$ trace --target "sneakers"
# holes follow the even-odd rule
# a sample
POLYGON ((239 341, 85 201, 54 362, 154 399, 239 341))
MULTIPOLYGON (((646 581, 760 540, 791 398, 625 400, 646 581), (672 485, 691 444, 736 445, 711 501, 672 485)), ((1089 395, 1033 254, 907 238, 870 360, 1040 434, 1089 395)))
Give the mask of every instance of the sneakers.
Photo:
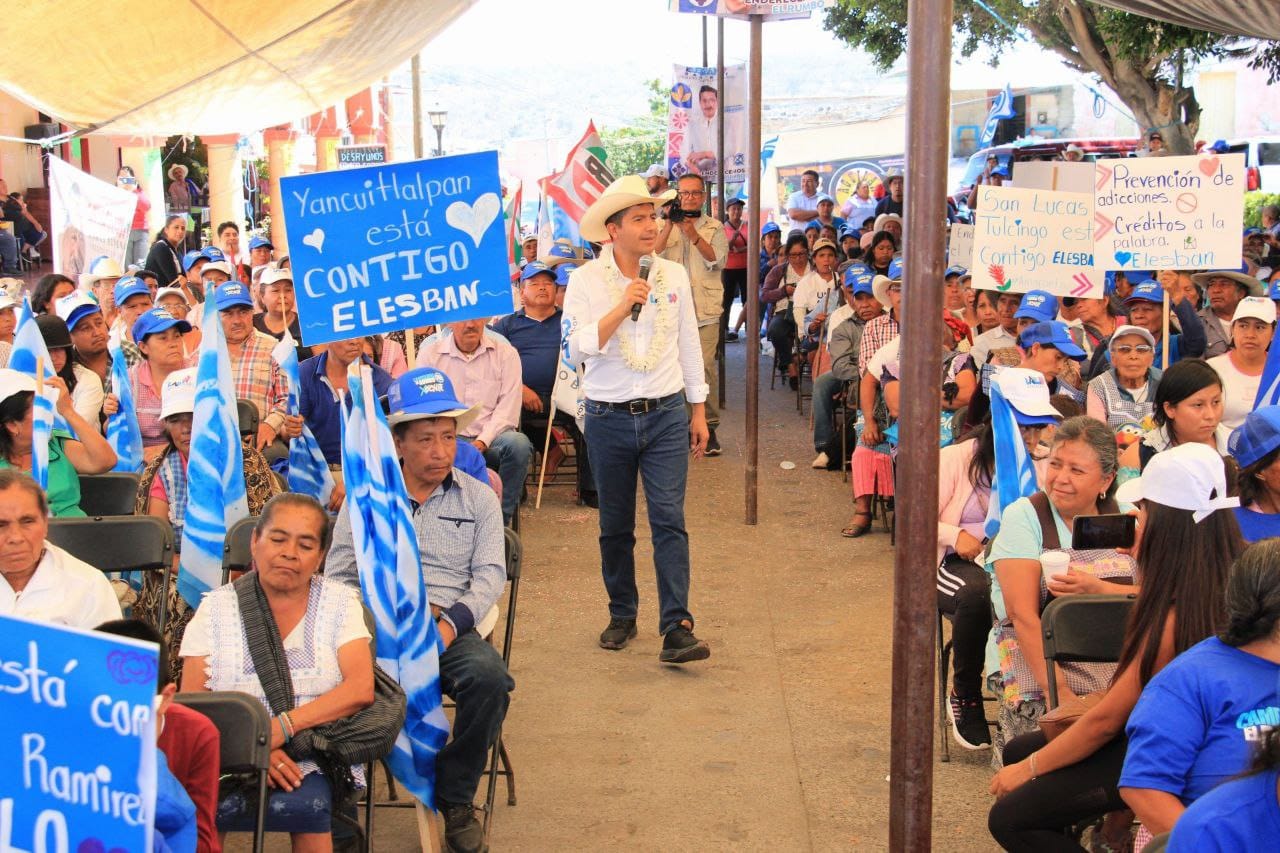
POLYGON ((723 451, 719 442, 714 428, 709 429, 709 437, 703 454, 708 457, 720 456, 723 451))
POLYGON ((990 748, 991 744, 990 732, 985 716, 982 699, 977 697, 962 699, 953 692, 949 695, 948 708, 948 716, 951 723, 954 740, 964 749, 976 751, 990 748))
POLYGON ((819 453, 811 463, 811 468, 816 469, 826 469, 828 466, 830 461, 828 456, 825 451, 819 453))
POLYGON ((630 639, 637 636, 636 619, 611 618, 609 625, 601 634, 599 640, 599 647, 610 650, 619 650, 624 649, 630 639))
POLYGON ((709 658, 710 652, 709 647, 706 642, 698 640, 689 628, 682 623, 667 633, 664 637, 663 648, 660 654, 660 661, 664 663, 680 664, 709 658))
POLYGON ((728 342, 735 342, 739 340, 739 335, 737 331, 731 331, 726 332, 725 340, 728 342))
POLYGON ((445 823, 445 848, 451 853, 484 853, 487 849, 484 840, 483 828, 475 816, 473 804, 469 803, 461 804, 442 802, 440 804, 445 823))

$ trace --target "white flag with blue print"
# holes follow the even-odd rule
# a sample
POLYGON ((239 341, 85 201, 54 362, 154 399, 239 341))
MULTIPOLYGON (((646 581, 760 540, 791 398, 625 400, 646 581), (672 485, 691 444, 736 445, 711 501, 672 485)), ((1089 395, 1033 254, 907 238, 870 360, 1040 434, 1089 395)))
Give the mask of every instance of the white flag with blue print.
POLYGON ((990 414, 995 450, 994 468, 984 532, 988 539, 994 538, 1000 528, 1000 520, 1005 509, 1018 499, 1034 494, 1038 488, 1035 469, 1020 432, 1013 409, 1002 393, 997 382, 990 383, 990 414))
POLYGON ((203 335, 199 351, 193 419, 194 426, 187 469, 188 499, 182 538, 177 589, 191 608, 197 607, 203 595, 220 584, 226 533, 236 522, 248 516, 242 449, 238 428, 237 405, 229 357, 211 288, 204 304, 203 335))
MULTIPOLYGON (((336 485, 327 462, 312 432, 304 422, 301 435, 291 438, 289 445, 288 470, 288 486, 290 491, 311 496, 327 507, 336 485)), ((279 366, 288 386, 287 414, 294 417, 300 415, 300 374, 295 341, 286 327, 284 337, 273 350, 272 357, 279 366)))
POLYGON ((1010 85, 1006 84, 1005 88, 996 96, 984 125, 981 137, 981 146, 986 147, 992 145, 1000 120, 1015 118, 1014 97, 1010 85))
POLYGON ((119 472, 140 473, 145 464, 142 438, 125 357, 119 341, 113 341, 110 345, 112 387, 119 404, 117 412, 107 417, 105 425, 105 437, 117 455, 117 462, 113 470, 119 472))
MULTIPOLYGON (((51 359, 28 299, 24 297, 22 305, 17 309, 18 315, 8 367, 14 370, 32 377, 42 384, 44 380, 56 376, 51 359), (37 376, 37 365, 43 365, 43 379, 37 376)), ((52 429, 64 432, 74 437, 75 434, 70 425, 51 405, 52 429)), ((56 400, 56 390, 46 387, 46 392, 53 394, 52 400, 56 400)), ((46 433, 44 445, 47 445, 48 437, 46 433)), ((44 452, 47 458, 47 446, 44 452)), ((43 446, 37 443, 37 447, 43 446)))
POLYGON ((439 661, 442 643, 431 613, 403 477, 386 418, 374 396, 371 369, 357 361, 349 373, 343 437, 343 473, 357 567, 364 601, 374 616, 378 665, 401 685, 407 697, 406 721, 387 760, 394 776, 420 802, 434 809, 435 758, 448 739, 449 725, 442 708, 439 661))

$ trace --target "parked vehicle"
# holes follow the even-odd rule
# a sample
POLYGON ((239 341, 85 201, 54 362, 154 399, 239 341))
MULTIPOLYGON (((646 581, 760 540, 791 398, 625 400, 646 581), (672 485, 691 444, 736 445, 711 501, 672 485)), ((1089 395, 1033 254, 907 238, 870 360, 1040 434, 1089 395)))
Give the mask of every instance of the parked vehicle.
POLYGON ((1247 190, 1261 190, 1273 193, 1280 192, 1280 137, 1260 137, 1248 139, 1227 140, 1227 153, 1244 153, 1246 164, 1247 190))

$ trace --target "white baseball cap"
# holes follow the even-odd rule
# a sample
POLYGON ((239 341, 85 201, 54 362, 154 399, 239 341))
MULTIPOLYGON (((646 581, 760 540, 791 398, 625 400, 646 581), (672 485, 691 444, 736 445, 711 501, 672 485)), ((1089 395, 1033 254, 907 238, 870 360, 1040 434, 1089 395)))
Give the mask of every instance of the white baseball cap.
POLYGON ((20 302, 6 292, 0 290, 0 311, 16 308, 20 305, 20 302))
POLYGON ((1049 388, 1040 372, 1023 368, 1007 367, 999 372, 992 380, 999 388, 1005 399, 1015 409, 1015 417, 1020 426, 1029 426, 1055 424, 1061 420, 1061 414, 1051 405, 1049 388))
POLYGON ((159 305, 162 299, 168 296, 176 296, 189 306, 190 301, 185 291, 181 287, 173 286, 171 287, 162 287, 157 290, 155 297, 155 304, 159 305))
POLYGON ((0 368, 0 402, 2 402, 15 394, 26 391, 35 392, 37 388, 34 376, 8 368, 0 368))
POLYGON ((1212 448, 1199 442, 1177 445, 1155 455, 1139 477, 1128 481, 1118 488, 1116 501, 1132 504, 1145 499, 1173 508, 1192 511, 1194 521, 1198 523, 1215 511, 1240 506, 1239 497, 1228 497, 1224 459, 1212 448))
POLYGON ((269 285, 281 281, 293 281, 293 274, 291 269, 282 268, 275 264, 267 265, 258 282, 262 285, 269 285))
POLYGON ((1270 298, 1255 296, 1246 296, 1238 303, 1232 318, 1233 323, 1244 318, 1253 318, 1269 324, 1275 324, 1277 316, 1275 304, 1270 298))
POLYGON ((202 266, 200 271, 202 275, 210 271, 216 270, 222 272, 230 278, 234 278, 234 273, 230 264, 226 261, 208 261, 202 266))
POLYGON ((1156 344, 1154 337, 1151 332, 1144 328, 1132 325, 1121 325, 1116 328, 1110 339, 1109 349, 1114 346, 1116 340, 1125 336, 1135 335, 1141 337, 1150 346, 1154 348, 1156 344))
POLYGON ((164 419, 174 415, 194 413, 197 368, 187 368, 170 373, 162 385, 160 418, 164 419))

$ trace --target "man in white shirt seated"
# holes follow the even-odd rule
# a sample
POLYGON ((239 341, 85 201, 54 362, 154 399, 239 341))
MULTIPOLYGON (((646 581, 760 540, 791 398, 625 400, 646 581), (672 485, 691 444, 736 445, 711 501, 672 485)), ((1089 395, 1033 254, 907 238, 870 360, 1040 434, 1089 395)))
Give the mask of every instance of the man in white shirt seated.
POLYGON ((46 541, 49 508, 45 494, 29 475, 11 468, 0 469, 0 615, 20 617, 42 622, 91 629, 103 622, 122 618, 120 605, 109 581, 102 573, 46 541))

